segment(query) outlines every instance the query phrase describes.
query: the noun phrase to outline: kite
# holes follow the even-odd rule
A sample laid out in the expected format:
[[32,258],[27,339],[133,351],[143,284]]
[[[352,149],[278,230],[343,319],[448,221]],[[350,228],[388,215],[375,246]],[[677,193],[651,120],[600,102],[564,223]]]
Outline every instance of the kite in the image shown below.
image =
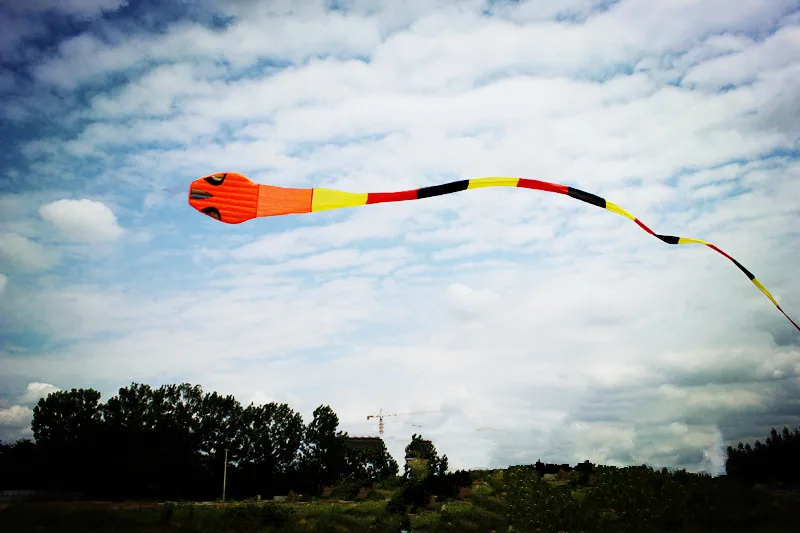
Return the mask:
[[573,187],[531,179],[515,177],[486,177],[461,180],[404,191],[393,192],[353,193],[323,188],[289,188],[255,183],[240,173],[229,172],[207,175],[192,182],[189,189],[189,204],[198,211],[219,221],[230,224],[238,224],[255,218],[309,213],[374,204],[422,199],[485,187],[512,187],[544,191],[564,195],[613,212],[635,222],[644,231],[668,244],[701,244],[719,253],[734,263],[800,332],[800,327],[780,306],[776,300],[754,275],[735,259],[713,244],[697,239],[657,234],[637,218],[619,206],[591,193]]

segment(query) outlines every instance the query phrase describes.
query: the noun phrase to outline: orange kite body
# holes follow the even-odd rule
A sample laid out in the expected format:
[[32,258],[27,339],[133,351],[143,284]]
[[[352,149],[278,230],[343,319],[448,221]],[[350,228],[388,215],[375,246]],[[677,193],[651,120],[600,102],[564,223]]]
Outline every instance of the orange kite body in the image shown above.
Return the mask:
[[300,189],[279,187],[254,183],[246,177],[236,173],[214,174],[192,182],[189,193],[189,204],[199,211],[218,220],[231,224],[238,224],[254,218],[261,217],[306,213],[311,212],[312,189]]

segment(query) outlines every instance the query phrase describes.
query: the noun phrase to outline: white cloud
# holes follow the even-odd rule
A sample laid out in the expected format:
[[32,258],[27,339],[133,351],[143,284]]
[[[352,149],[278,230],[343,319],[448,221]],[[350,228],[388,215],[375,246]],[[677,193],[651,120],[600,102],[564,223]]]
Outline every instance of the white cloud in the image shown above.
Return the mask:
[[[33,411],[31,405],[36,403],[40,397],[44,397],[51,392],[61,390],[51,384],[33,382],[28,384],[24,394],[18,398],[17,403],[9,406],[0,408],[0,440],[10,442],[16,441],[21,438],[32,438],[32,432],[30,426],[33,416]],[[5,355],[0,351],[0,357]]]
[[725,473],[725,465],[727,458],[727,450],[722,433],[721,433],[717,427],[714,434],[714,441],[703,453],[705,458],[709,464],[704,470],[708,471],[712,475],[721,475]]
[[4,290],[8,282],[8,277],[5,275],[0,273],[0,292],[1,294]]
[[705,88],[716,89],[727,84],[739,84],[752,82],[764,71],[773,71],[787,66],[800,60],[800,27],[790,26],[781,29],[764,41],[750,46],[741,47],[733,53],[714,58],[689,69],[682,83],[695,84]]
[[208,93],[211,86],[194,75],[195,69],[188,65],[179,65],[158,66],[133,83],[126,86],[120,95],[113,96],[101,94],[93,98],[91,107],[95,114],[104,118],[136,115],[140,117],[153,116],[167,116],[175,112],[172,93],[176,88],[180,88],[182,95],[202,95]]
[[31,240],[24,236],[16,233],[2,233],[0,236],[0,256],[11,263],[22,269],[41,270],[47,269],[56,264],[59,260],[58,254],[36,242]]
[[23,404],[36,404],[40,398],[44,398],[50,393],[62,390],[52,384],[33,382],[27,385],[25,392],[22,397],[20,397],[18,401]]
[[[295,61],[324,52],[345,56],[367,53],[380,41],[377,26],[369,19],[356,15],[347,16],[315,9],[309,18],[268,16],[243,19],[230,30],[217,31],[190,24],[182,24],[161,38],[149,38],[143,35],[135,35],[118,43],[110,44],[86,34],[71,38],[62,43],[57,57],[38,65],[34,72],[38,79],[68,89],[76,87],[81,82],[94,79],[107,73],[130,68],[145,60],[174,61],[191,61],[198,58],[214,61],[223,57],[239,67],[245,67],[261,57]],[[93,61],[84,61],[90,55]]]
[[117,240],[123,233],[123,229],[118,225],[116,217],[109,207],[102,202],[85,199],[77,200],[63,199],[41,206],[39,211],[42,218],[55,225],[63,235],[72,240],[82,242],[100,242]]
[[499,302],[498,296],[490,291],[477,290],[460,283],[452,284],[447,287],[447,294],[448,302],[452,310],[460,316],[469,317],[479,317],[491,312],[493,306]]
[[19,405],[14,405],[8,408],[0,408],[0,427],[21,428],[30,422],[33,412],[30,408]]
[[[155,201],[154,190],[218,170],[237,170],[262,183],[369,191],[409,189],[475,175],[516,175],[568,184],[600,195],[635,214],[657,232],[711,240],[751,269],[792,316],[800,315],[800,296],[789,267],[798,263],[795,199],[800,192],[800,163],[789,155],[800,146],[794,102],[798,102],[797,19],[783,18],[797,3],[707,0],[690,3],[573,0],[502,4],[499,18],[481,17],[482,2],[415,1],[379,9],[358,0],[348,14],[324,15],[318,4],[226,2],[219,5],[243,17],[225,30],[213,30],[182,22],[155,36],[134,32],[107,43],[85,33],[60,44],[58,54],[33,69],[38,80],[71,89],[138,64],[131,82],[96,94],[88,106],[64,113],[80,133],[65,143],[36,139],[22,152],[55,174],[92,156],[108,164],[106,173],[87,172],[86,186],[114,203],[152,237],[144,258],[131,238],[100,265],[75,256],[76,268],[0,299],[0,312],[15,317],[11,327],[46,335],[51,350],[2,362],[18,383],[91,383],[108,392],[137,379],[158,385],[167,374],[248,400],[288,401],[308,418],[316,404],[331,404],[350,433],[376,433],[367,413],[451,409],[447,414],[389,418],[386,438],[397,458],[414,430],[432,438],[454,468],[546,460],[660,464],[720,471],[722,442],[758,435],[764,424],[791,423],[784,405],[796,395],[800,358],[797,336],[768,300],[728,260],[701,246],[667,246],[624,218],[564,196],[517,189],[484,189],[420,201],[264,220],[230,228],[198,215],[185,205],[184,196]],[[101,240],[121,237],[115,216],[104,204],[63,200],[43,207],[40,214],[72,238]],[[28,236],[44,234],[13,197],[1,204],[15,221],[2,229]],[[162,63],[146,71],[144,60]],[[133,211],[146,204],[147,218]],[[263,65],[291,61],[287,68]]]

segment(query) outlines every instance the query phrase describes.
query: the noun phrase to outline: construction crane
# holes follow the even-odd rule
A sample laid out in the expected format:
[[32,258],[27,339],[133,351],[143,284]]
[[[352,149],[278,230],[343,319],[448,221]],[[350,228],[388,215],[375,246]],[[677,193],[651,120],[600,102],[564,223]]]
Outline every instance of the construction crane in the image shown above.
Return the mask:
[[404,413],[396,413],[384,414],[382,407],[379,411],[379,414],[368,415],[367,420],[374,418],[379,418],[379,431],[380,435],[384,435],[384,417],[413,415],[420,414],[439,413],[446,412],[442,410],[426,411],[419,411]]

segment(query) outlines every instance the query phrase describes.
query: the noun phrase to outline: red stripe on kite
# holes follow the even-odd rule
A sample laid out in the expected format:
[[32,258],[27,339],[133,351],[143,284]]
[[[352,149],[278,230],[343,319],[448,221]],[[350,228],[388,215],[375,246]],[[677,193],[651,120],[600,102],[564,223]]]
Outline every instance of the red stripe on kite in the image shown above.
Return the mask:
[[563,194],[568,194],[568,186],[547,182],[532,179],[520,178],[517,187],[531,189],[540,190]]
[[391,202],[411,200],[417,199],[417,193],[418,189],[414,189],[412,190],[396,192],[372,193],[368,193],[367,204],[373,204],[387,202]]
[[656,234],[648,227],[642,222],[637,218],[633,220],[643,229],[647,232],[652,235]]
[[790,317],[782,310],[781,309],[781,313],[784,314],[789,321],[800,331],[800,325],[799,325]]
[[735,263],[736,262],[733,257],[732,257],[714,245],[712,244],[708,244],[706,245],[724,256]]

